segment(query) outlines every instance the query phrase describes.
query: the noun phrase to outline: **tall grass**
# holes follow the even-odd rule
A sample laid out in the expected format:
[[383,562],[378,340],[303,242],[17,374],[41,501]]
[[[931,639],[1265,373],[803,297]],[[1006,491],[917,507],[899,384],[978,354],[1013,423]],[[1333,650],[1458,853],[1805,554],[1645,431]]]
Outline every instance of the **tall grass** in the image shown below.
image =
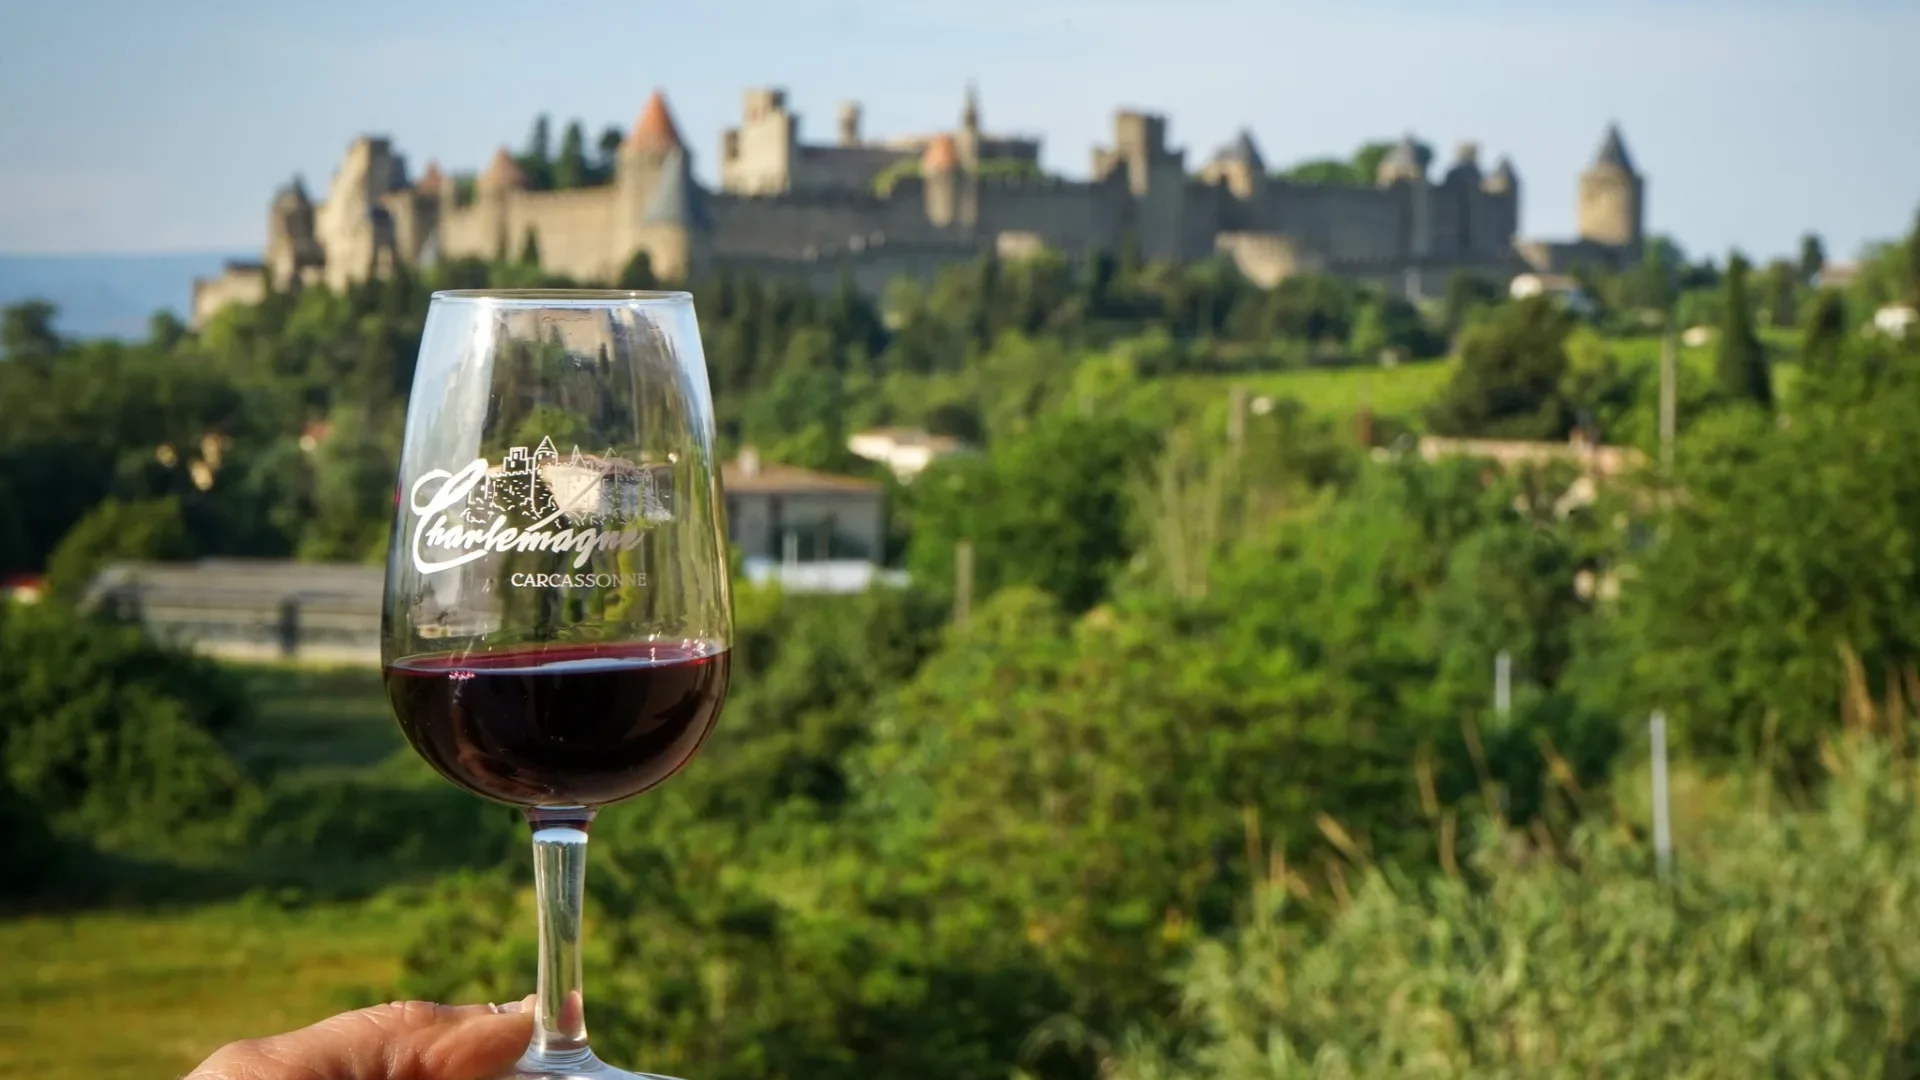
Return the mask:
[[[1538,824],[1521,831],[1488,816],[1474,854],[1447,873],[1416,882],[1353,859],[1351,885],[1326,898],[1281,865],[1259,892],[1258,915],[1235,939],[1202,945],[1181,977],[1186,1036],[1131,1039],[1108,1063],[1114,1080],[1244,1080],[1360,1077],[1911,1077],[1920,1071],[1920,766],[1907,751],[1912,718],[1896,692],[1877,705],[1854,672],[1847,729],[1820,753],[1825,776],[1814,792],[1776,790],[1762,765],[1740,783],[1689,787],[1702,802],[1690,816],[1706,833],[1689,839],[1671,885],[1657,882],[1642,831],[1621,817],[1595,814],[1560,838]],[[1330,919],[1292,917],[1327,906]]]

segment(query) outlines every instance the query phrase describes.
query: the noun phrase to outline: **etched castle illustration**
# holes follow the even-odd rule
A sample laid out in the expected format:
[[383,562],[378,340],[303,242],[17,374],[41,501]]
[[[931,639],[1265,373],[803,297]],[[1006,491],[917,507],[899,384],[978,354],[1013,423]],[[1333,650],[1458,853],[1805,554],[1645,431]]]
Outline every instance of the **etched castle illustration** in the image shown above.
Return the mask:
[[894,138],[867,139],[857,104],[841,105],[834,144],[805,143],[784,90],[748,90],[741,121],[721,137],[719,191],[703,188],[663,95],[656,90],[619,148],[610,183],[537,192],[505,148],[468,184],[456,183],[434,163],[414,178],[387,137],[356,138],[317,206],[297,178],[272,198],[263,261],[234,264],[195,285],[192,316],[200,323],[224,305],[319,282],[337,290],[373,275],[453,257],[512,258],[532,236],[545,269],[587,282],[611,282],[642,251],[658,276],[672,281],[720,268],[797,278],[826,289],[845,277],[871,295],[899,276],[928,277],[942,267],[995,251],[1010,259],[1048,249],[1073,259],[1134,244],[1145,259],[1187,260],[1223,255],[1263,286],[1306,271],[1373,280],[1407,294],[1436,295],[1456,270],[1507,280],[1521,271],[1562,271],[1578,264],[1614,266],[1638,257],[1643,238],[1645,184],[1614,127],[1577,183],[1578,238],[1561,242],[1519,239],[1519,177],[1508,159],[1483,174],[1476,144],[1463,143],[1437,179],[1429,150],[1409,135],[1381,161],[1373,186],[1289,181],[1272,174],[1245,132],[1194,172],[1169,140],[1166,117],[1134,110],[1115,113],[1111,146],[1095,149],[1088,180],[1066,180],[1040,175],[1038,138],[987,134],[971,88],[954,131]]
[[670,519],[670,475],[663,469],[640,466],[612,456],[583,454],[577,444],[564,460],[550,437],[545,437],[533,448],[512,446],[498,464],[492,465],[471,492],[462,510],[463,520],[472,526],[485,526],[502,514],[524,521],[545,521],[558,514],[571,525],[624,525],[636,521],[655,523]]

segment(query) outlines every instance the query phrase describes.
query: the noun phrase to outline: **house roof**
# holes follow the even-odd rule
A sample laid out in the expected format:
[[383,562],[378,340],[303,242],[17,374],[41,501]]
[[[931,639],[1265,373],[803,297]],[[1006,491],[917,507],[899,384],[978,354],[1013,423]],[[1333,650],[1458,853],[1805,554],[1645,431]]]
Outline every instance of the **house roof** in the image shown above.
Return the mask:
[[756,494],[779,495],[783,494],[830,493],[879,494],[882,490],[882,484],[860,478],[824,473],[788,465],[761,463],[749,467],[736,460],[724,464],[722,468],[722,486],[729,494]]

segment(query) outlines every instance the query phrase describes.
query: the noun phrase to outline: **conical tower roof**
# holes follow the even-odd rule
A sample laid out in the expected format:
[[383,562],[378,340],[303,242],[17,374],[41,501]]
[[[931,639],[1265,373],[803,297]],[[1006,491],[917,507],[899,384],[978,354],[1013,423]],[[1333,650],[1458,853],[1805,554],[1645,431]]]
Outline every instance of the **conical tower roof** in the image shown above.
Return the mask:
[[684,150],[684,145],[668,108],[663,92],[656,88],[649,97],[627,140],[629,146],[649,152],[662,153],[677,149]]
[[689,162],[683,149],[676,146],[667,150],[656,187],[642,219],[645,224],[678,226],[693,231],[707,231],[712,225],[706,209],[702,192],[691,175]]
[[440,193],[445,182],[444,176],[436,160],[430,160],[424,172],[414,186],[417,192],[423,195],[434,196]]
[[1615,168],[1627,173],[1634,173],[1635,170],[1617,123],[1609,125],[1602,143],[1596,155],[1593,166]]
[[1483,182],[1484,189],[1490,192],[1499,193],[1515,190],[1518,185],[1518,177],[1510,159],[1503,156],[1494,171]]
[[927,145],[921,161],[921,173],[929,175],[949,171],[958,165],[958,153],[954,138],[949,134],[940,134],[931,139]]
[[478,186],[499,190],[524,189],[528,183],[527,176],[508,150],[503,147],[498,149],[477,181]]
[[1265,172],[1264,159],[1259,152],[1249,130],[1242,129],[1235,141],[1221,151],[1221,157],[1226,160],[1236,161],[1245,165],[1254,172]]
[[274,205],[289,208],[311,208],[311,202],[300,177],[296,175],[275,192]]

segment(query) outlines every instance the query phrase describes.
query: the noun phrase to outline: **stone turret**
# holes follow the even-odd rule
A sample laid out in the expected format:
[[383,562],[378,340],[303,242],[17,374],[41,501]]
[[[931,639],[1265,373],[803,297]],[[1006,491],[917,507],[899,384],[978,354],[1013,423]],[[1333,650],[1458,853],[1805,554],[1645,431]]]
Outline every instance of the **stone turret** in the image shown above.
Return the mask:
[[314,235],[324,254],[324,282],[335,291],[343,291],[352,283],[382,272],[399,260],[394,243],[394,222],[387,203],[391,194],[406,188],[404,163],[393,152],[388,138],[364,136],[354,140],[330,183],[326,199],[314,212]]
[[973,83],[969,82],[966,91],[961,116],[960,125],[953,138],[954,147],[960,168],[966,173],[977,173],[981,157],[982,130],[977,90]]
[[838,144],[843,147],[856,147],[861,145],[861,121],[862,113],[861,106],[855,102],[842,102],[838,109]]
[[1454,162],[1448,169],[1444,183],[1451,185],[1457,185],[1470,189],[1479,189],[1483,183],[1478,163],[1479,147],[1476,142],[1463,141],[1456,145]]
[[1410,134],[1406,134],[1382,159],[1376,173],[1376,182],[1381,188],[1404,182],[1423,183],[1427,180],[1432,151]]
[[1519,179],[1510,158],[1502,157],[1493,173],[1489,174],[1483,182],[1483,190],[1490,194],[1517,194],[1519,189]]
[[[626,235],[621,247],[629,251],[650,246],[642,234],[649,232],[647,218],[652,214],[661,186],[668,176],[686,172],[689,157],[663,93],[657,89],[650,94],[629,134],[620,146],[616,162],[615,186],[619,220]],[[670,273],[656,256],[654,264],[655,272]]]
[[1580,175],[1577,211],[1578,232],[1581,239],[1630,251],[1640,249],[1643,237],[1644,180],[1636,170],[1617,125],[1610,125],[1592,164]]
[[1221,149],[1201,171],[1200,177],[1203,182],[1226,186],[1238,199],[1256,198],[1265,187],[1266,167],[1250,132],[1243,129],[1233,143]]
[[958,214],[960,178],[959,158],[954,135],[940,134],[930,140],[922,156],[920,167],[924,185],[926,211],[929,222],[936,226],[945,227],[955,224]]
[[683,147],[675,145],[666,149],[647,205],[641,216],[637,232],[637,249],[647,251],[654,271],[665,278],[684,280],[703,268],[711,254],[712,219],[706,207],[703,194],[691,172],[691,161]]
[[316,237],[314,209],[301,180],[296,176],[276,193],[270,207],[267,240],[264,256],[265,269],[275,289],[286,290],[298,285],[310,271],[317,271],[324,264],[324,253]]

